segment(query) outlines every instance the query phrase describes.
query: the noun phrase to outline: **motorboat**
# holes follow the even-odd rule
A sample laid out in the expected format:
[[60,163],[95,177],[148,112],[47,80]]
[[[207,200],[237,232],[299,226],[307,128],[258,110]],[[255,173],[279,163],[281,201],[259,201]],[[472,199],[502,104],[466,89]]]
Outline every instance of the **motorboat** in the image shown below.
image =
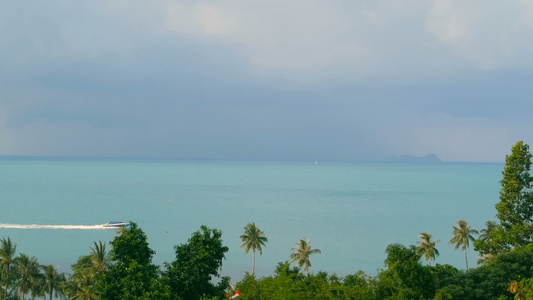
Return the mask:
[[119,228],[128,227],[129,225],[129,223],[121,222],[108,222],[104,224],[103,223],[103,227],[110,228]]

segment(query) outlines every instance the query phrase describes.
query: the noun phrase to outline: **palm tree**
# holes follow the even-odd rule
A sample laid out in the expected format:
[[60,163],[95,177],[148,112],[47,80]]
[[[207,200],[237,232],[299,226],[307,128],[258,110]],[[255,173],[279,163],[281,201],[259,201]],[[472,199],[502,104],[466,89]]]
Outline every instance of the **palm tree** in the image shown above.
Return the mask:
[[[69,278],[62,286],[62,290],[68,299],[85,300],[99,299],[95,293],[95,286],[97,281],[98,273],[99,273],[106,269],[109,261],[109,254],[106,250],[106,244],[99,241],[98,243],[94,242],[94,248],[90,248],[90,254],[79,258],[76,264],[72,265],[73,274],[69,276]],[[124,227],[119,230],[123,234],[125,229]]]
[[417,253],[420,257],[425,256],[426,261],[428,261],[430,266],[431,266],[431,260],[435,261],[436,256],[439,256],[439,252],[436,248],[436,243],[440,242],[440,240],[431,241],[432,235],[431,233],[427,233],[426,232],[419,234],[418,238],[422,239],[416,243],[420,245],[417,249]]
[[30,278],[29,286],[30,290],[30,299],[33,300],[37,297],[42,297],[44,298],[46,293],[45,286],[45,278],[42,272],[44,266],[36,264],[34,269],[33,270],[33,274]]
[[94,293],[95,285],[94,275],[87,271],[80,273],[76,276],[71,278],[71,280],[67,283],[65,292],[68,299],[83,300],[99,300],[98,296]]
[[485,254],[478,256],[477,263],[479,265],[485,265],[493,261],[496,257],[494,254],[489,253],[485,253]]
[[490,239],[490,235],[496,231],[497,227],[496,223],[492,220],[488,220],[486,223],[486,228],[482,229],[480,232],[479,239],[486,242],[487,241]]
[[47,265],[43,266],[44,274],[44,288],[50,296],[50,300],[53,300],[54,291],[57,298],[62,293],[60,287],[61,283],[66,280],[63,274],[58,272],[56,268],[52,265]]
[[[488,242],[490,239],[492,234],[497,231],[497,226],[495,222],[489,219],[486,223],[486,227],[480,231],[480,235],[479,235],[478,239],[484,242]],[[496,256],[492,253],[484,253],[483,255],[479,256],[477,262],[479,265],[483,265],[492,261]]]
[[260,255],[262,255],[262,246],[266,247],[268,240],[263,231],[256,227],[255,223],[251,223],[244,227],[244,234],[240,236],[242,243],[239,248],[245,248],[245,254],[249,252],[251,248],[253,253],[253,257],[252,276],[255,272],[255,251],[259,251]]
[[4,237],[0,242],[0,266],[1,274],[5,282],[4,299],[7,299],[9,278],[11,272],[13,268],[13,265],[15,258],[16,249],[17,245],[12,243],[8,236],[7,241]]
[[93,266],[95,273],[99,273],[103,271],[109,259],[109,254],[106,250],[106,243],[102,243],[100,240],[98,243],[94,242],[95,247],[90,249],[90,255]]
[[20,298],[23,300],[25,299],[25,294],[30,291],[38,289],[40,275],[40,267],[36,257],[30,257],[26,254],[20,254],[15,260],[15,269],[17,270],[18,280],[16,286],[17,290],[20,294]]
[[452,225],[453,231],[453,238],[449,242],[449,244],[455,244],[455,251],[460,247],[464,250],[465,255],[466,269],[468,271],[467,249],[470,245],[470,241],[474,242],[475,238],[471,235],[479,233],[475,230],[470,228],[470,226],[464,219],[460,219],[462,220],[457,221],[457,227]]
[[322,252],[318,249],[312,249],[309,240],[306,241],[305,238],[299,240],[296,247],[291,248],[295,252],[290,255],[291,263],[296,262],[299,267],[303,267],[306,274],[308,274],[309,267],[311,267],[309,256],[318,253]]

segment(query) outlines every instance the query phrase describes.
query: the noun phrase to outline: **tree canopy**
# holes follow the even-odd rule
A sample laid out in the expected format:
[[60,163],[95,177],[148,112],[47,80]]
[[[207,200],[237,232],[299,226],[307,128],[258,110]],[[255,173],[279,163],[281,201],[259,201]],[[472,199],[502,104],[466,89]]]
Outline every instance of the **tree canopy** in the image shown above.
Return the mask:
[[532,186],[533,178],[530,174],[531,161],[532,155],[529,151],[529,146],[520,141],[512,147],[511,154],[506,156],[506,162],[501,183],[502,188],[500,192],[500,202],[496,205],[497,215],[500,221],[500,230],[503,231],[502,238],[502,242],[512,247],[527,245],[533,241],[533,195]]
[[406,247],[400,244],[390,244],[386,250],[387,256],[385,263],[387,269],[379,275],[380,283],[385,294],[382,298],[405,299],[431,299],[435,292],[434,277],[432,276],[430,267],[425,267],[420,264],[420,257],[415,246]]
[[522,141],[518,141],[511,149],[511,154],[506,156],[504,169],[502,172],[503,177],[501,181],[500,200],[496,205],[497,212],[496,216],[499,220],[499,224],[487,224],[487,232],[483,234],[482,238],[476,241],[475,248],[480,254],[483,259],[491,259],[500,254],[517,247],[525,246],[533,241],[533,178],[530,174],[531,162],[532,155],[529,150],[529,146]]
[[152,263],[152,258],[155,253],[149,246],[146,235],[134,222],[130,222],[129,227],[122,228],[120,234],[111,241],[110,261],[108,265],[99,276],[97,283],[96,290],[98,295],[102,300],[109,299],[169,299],[170,295],[161,281],[159,275],[159,268]]
[[168,278],[172,294],[177,296],[177,299],[189,300],[198,300],[204,298],[218,297],[223,298],[225,294],[225,290],[229,287],[229,277],[221,277],[218,284],[213,284],[211,280],[219,276],[219,274],[225,254],[230,249],[223,245],[222,236],[222,232],[216,229],[211,229],[202,225],[200,230],[192,234],[187,243],[175,246],[176,260],[170,264],[167,263],[167,268],[166,275]]

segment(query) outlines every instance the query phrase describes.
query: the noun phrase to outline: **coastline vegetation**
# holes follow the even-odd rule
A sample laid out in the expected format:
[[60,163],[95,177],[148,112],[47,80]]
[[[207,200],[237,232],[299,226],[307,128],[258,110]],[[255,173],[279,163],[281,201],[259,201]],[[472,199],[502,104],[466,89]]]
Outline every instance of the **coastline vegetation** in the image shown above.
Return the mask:
[[[361,271],[342,277],[321,271],[310,273],[311,255],[322,253],[319,249],[311,248],[310,241],[303,238],[297,242],[288,260],[280,262],[272,275],[259,278],[255,277],[255,251],[261,255],[268,242],[266,235],[253,223],[246,225],[241,239],[245,254],[252,250],[253,256],[252,273],[247,273],[233,286],[229,278],[220,274],[224,258],[229,249],[223,243],[221,231],[203,226],[183,244],[175,246],[175,260],[158,267],[151,261],[155,252],[149,246],[145,233],[132,221],[128,227],[123,227],[110,244],[95,242],[88,255],[80,256],[77,262],[71,266],[71,274],[59,273],[53,265],[40,265],[37,258],[16,251],[17,245],[8,237],[0,240],[0,299],[128,299],[209,300],[229,298],[250,299],[445,299],[533,299],[533,178],[530,174],[531,158],[530,147],[519,140],[507,157],[501,184],[500,201],[496,206],[498,221],[488,220],[485,228],[479,231],[472,229],[464,219],[458,220],[452,230],[449,244],[464,251],[466,269],[462,270],[447,264],[430,264],[440,255],[436,245],[440,240],[433,240],[432,233],[424,232],[418,236],[419,240],[414,245],[389,244],[385,251],[387,255],[384,266],[374,278]],[[477,267],[469,269],[466,249],[472,244],[479,254]],[[424,258],[428,264],[421,263]]]

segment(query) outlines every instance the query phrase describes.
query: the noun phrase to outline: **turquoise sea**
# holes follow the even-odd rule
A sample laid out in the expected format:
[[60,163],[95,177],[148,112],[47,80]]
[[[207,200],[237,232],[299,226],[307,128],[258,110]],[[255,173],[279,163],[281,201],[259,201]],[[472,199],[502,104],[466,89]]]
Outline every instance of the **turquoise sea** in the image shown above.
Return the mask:
[[[440,255],[435,262],[465,268],[464,255],[448,244],[456,220],[465,219],[475,229],[482,229],[486,221],[495,218],[495,205],[498,201],[503,164],[460,163],[416,164],[302,162],[253,162],[144,160],[15,158],[0,158],[0,224],[93,225],[113,221],[135,221],[145,231],[151,246],[157,253],[153,261],[159,264],[174,260],[174,246],[183,243],[202,225],[222,230],[224,243],[229,247],[222,273],[232,277],[233,281],[240,280],[246,271],[251,272],[252,256],[239,249],[241,235],[246,224],[253,222],[266,233],[269,241],[261,256],[257,255],[256,272],[259,276],[271,275],[278,262],[288,260],[292,248],[300,238],[310,239],[312,247],[320,249],[323,254],[312,256],[311,272],[322,270],[343,276],[361,270],[372,276],[384,267],[385,249],[390,243],[414,244],[420,232],[429,232],[442,241],[437,244]],[[112,230],[12,229],[0,228],[0,237],[10,237],[18,246],[18,252],[36,256],[42,264],[57,264],[62,271],[70,271],[70,266],[79,256],[88,254],[94,241],[111,241],[116,233]],[[470,266],[474,266],[477,255],[471,248],[468,253]]]

